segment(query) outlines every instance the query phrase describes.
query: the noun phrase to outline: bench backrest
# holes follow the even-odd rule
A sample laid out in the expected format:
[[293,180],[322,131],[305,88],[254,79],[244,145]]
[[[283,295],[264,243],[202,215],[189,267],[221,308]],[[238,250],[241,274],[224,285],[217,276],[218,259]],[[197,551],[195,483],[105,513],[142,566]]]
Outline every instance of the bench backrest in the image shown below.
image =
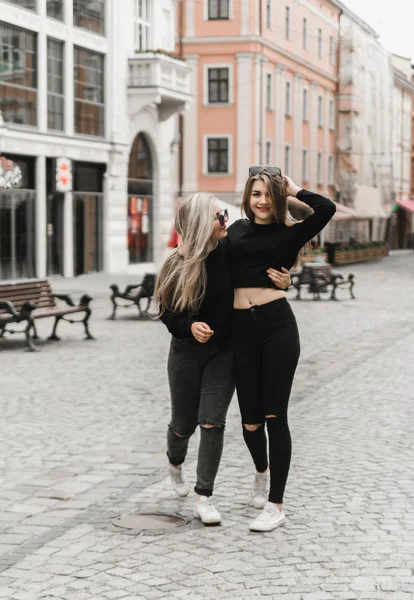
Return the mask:
[[[30,280],[12,281],[6,281],[0,282],[0,302],[8,301],[12,302],[16,310],[20,311],[23,304],[27,301],[33,302],[37,308],[47,308],[55,306],[55,302],[49,282],[47,280],[35,279]],[[0,313],[7,312],[3,309],[0,309]]]
[[331,265],[327,264],[319,264],[311,267],[309,263],[304,265],[302,270],[301,277],[302,283],[312,283],[312,273],[315,275],[320,275],[320,274],[324,275],[328,278],[331,278],[332,272]]

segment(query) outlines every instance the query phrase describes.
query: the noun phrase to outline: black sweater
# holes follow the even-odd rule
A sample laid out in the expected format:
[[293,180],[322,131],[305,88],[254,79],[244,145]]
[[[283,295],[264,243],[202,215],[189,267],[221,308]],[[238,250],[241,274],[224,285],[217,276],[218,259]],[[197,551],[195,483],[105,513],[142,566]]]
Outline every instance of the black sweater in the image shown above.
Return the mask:
[[204,299],[197,313],[190,315],[188,311],[178,312],[166,311],[160,318],[174,337],[191,339],[198,344],[191,332],[191,325],[196,321],[206,322],[215,333],[208,341],[218,341],[230,337],[230,315],[233,304],[233,291],[231,286],[227,248],[227,238],[220,241],[218,247],[209,254],[206,260],[207,284]]
[[228,228],[229,251],[232,281],[233,288],[247,288],[251,287],[266,288],[272,288],[274,285],[265,271],[270,267],[280,271],[282,266],[289,270],[293,265],[301,248],[325,227],[336,211],[336,205],[330,200],[317,194],[304,190],[300,190],[297,195],[298,199],[311,207],[314,212],[301,222],[291,226],[276,223],[266,224],[257,224],[248,219],[240,219]]

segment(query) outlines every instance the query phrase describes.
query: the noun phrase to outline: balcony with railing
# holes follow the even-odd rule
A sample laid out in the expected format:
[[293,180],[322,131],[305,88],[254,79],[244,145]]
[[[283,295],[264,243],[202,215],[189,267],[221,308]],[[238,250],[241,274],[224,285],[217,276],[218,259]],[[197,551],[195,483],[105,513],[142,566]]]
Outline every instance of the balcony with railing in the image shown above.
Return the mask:
[[169,112],[181,112],[191,98],[191,70],[184,61],[160,52],[142,52],[129,59],[128,87],[129,91],[130,108],[136,113],[139,105],[143,106],[149,102],[154,102],[159,105],[164,105]]

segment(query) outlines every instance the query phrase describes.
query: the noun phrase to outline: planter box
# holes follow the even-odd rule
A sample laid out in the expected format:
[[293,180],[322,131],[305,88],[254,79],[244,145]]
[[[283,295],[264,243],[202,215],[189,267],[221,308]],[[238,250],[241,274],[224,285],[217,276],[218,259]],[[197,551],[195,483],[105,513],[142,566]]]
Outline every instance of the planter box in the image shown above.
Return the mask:
[[349,250],[336,250],[334,256],[334,264],[339,265],[352,264],[365,261],[377,259],[388,255],[388,250],[387,246],[380,246],[374,247],[361,249]]

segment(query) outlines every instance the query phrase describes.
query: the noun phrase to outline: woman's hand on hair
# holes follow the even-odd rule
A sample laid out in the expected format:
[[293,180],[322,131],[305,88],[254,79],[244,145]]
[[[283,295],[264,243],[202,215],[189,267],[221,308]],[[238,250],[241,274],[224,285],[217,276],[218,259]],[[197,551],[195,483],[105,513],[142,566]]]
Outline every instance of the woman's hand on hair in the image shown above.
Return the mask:
[[287,187],[286,188],[286,192],[288,196],[296,197],[297,193],[302,189],[294,183],[292,179],[285,175],[284,176],[284,180]]
[[276,287],[282,290],[285,290],[290,287],[291,283],[290,273],[286,268],[282,267],[283,274],[275,269],[269,268],[267,271],[269,277]]
[[211,337],[214,333],[210,328],[207,323],[203,322],[194,322],[191,326],[191,331],[195,339],[200,343],[204,343],[208,342]]

